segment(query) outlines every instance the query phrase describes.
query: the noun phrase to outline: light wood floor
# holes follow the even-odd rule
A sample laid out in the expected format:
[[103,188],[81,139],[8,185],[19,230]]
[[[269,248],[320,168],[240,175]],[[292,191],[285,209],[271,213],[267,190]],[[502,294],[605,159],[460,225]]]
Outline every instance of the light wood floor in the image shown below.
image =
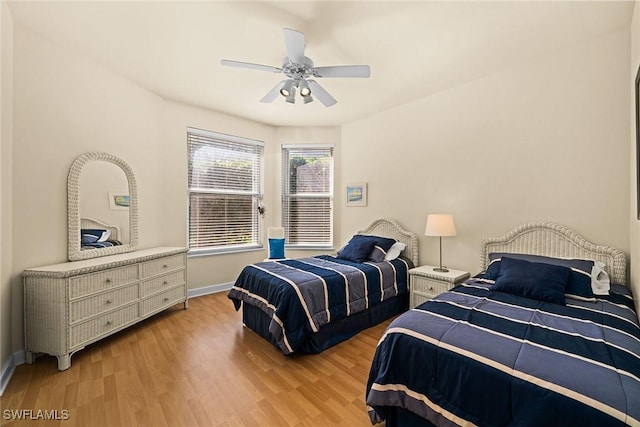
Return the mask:
[[[320,354],[285,357],[277,349],[241,324],[241,314],[236,312],[225,292],[191,299],[187,311],[178,306],[98,343],[92,345],[74,355],[71,368],[62,372],[57,371],[55,358],[48,356],[39,357],[34,364],[17,366],[12,379],[0,400],[0,424],[10,426],[196,426],[371,426],[365,409],[364,394],[370,365],[377,342],[389,321],[362,332],[355,337]],[[5,410],[31,410],[69,410],[69,421],[6,421]]]

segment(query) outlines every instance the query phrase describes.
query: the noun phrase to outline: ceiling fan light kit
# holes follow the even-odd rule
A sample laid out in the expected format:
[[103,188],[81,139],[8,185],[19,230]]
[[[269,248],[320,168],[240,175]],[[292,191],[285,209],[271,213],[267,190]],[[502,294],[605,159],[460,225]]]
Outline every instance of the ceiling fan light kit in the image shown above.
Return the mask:
[[280,82],[259,101],[265,103],[273,102],[280,93],[288,103],[295,103],[296,87],[305,104],[313,102],[312,93],[324,106],[329,107],[338,102],[314,80],[308,78],[338,78],[342,77],[353,78],[370,78],[370,69],[368,65],[359,65],[315,67],[313,61],[304,55],[305,43],[304,34],[295,30],[284,28],[284,32],[287,55],[283,60],[282,68],[225,59],[221,60],[221,65],[285,74],[289,78]]

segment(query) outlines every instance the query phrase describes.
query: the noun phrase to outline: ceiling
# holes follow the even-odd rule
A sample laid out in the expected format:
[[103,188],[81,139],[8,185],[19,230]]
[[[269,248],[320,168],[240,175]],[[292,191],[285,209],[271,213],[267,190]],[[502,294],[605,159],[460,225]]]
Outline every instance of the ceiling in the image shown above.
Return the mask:
[[[340,125],[447,89],[552,52],[630,26],[634,2],[596,1],[472,2],[390,1],[290,1],[286,2],[206,1],[147,1],[135,2],[87,1],[8,1],[14,21],[97,62],[143,87],[165,98],[278,126],[311,126]],[[299,30],[306,35],[306,53],[318,66],[364,64],[371,65],[371,79],[317,79],[339,102],[328,109],[319,102],[289,104],[279,97],[271,105],[258,102],[284,75],[266,72],[220,66],[220,59],[230,59],[280,67],[285,53],[283,27]]]

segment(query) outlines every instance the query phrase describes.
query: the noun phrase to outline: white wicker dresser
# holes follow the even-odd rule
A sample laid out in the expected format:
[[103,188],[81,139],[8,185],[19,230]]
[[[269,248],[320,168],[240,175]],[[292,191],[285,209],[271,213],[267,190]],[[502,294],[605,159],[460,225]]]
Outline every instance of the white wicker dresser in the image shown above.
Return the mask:
[[69,369],[71,355],[84,347],[178,303],[184,303],[184,309],[188,306],[187,293],[186,248],[172,247],[159,247],[104,257],[58,264],[29,269],[23,272],[24,294],[26,363],[33,363],[35,353],[46,353],[57,357],[59,370]]

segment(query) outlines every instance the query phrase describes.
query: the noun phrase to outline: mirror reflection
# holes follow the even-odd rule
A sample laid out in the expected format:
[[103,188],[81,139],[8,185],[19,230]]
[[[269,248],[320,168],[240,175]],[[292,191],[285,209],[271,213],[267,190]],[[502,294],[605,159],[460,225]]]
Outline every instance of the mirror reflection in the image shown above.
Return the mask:
[[112,163],[103,161],[94,161],[88,163],[84,166],[80,175],[79,190],[79,196],[80,204],[79,209],[81,233],[81,250],[97,249],[130,243],[129,220],[129,187],[127,178],[123,170],[118,166]]

